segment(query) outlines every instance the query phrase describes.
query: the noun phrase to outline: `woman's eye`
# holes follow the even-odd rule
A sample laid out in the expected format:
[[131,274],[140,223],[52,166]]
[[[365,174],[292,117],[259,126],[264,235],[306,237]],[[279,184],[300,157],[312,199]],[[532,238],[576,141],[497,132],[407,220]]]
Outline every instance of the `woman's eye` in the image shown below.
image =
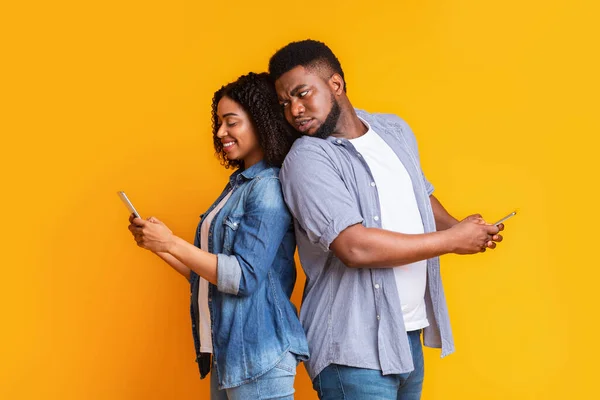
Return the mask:
[[237,122],[232,122],[234,123],[228,123],[227,126],[229,127],[233,127],[237,125]]
[[307,95],[308,94],[308,90],[306,91],[304,91],[299,93],[299,97],[301,98]]

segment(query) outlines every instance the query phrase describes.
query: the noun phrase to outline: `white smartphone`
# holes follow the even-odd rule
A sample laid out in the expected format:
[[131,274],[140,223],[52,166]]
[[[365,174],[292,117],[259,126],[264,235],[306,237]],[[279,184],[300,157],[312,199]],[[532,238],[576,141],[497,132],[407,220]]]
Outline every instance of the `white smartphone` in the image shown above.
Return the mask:
[[516,215],[516,213],[518,212],[514,211],[512,212],[501,219],[493,224],[493,225],[497,226],[499,225],[508,219]]
[[136,218],[141,218],[141,217],[132,204],[125,193],[122,191],[118,191],[117,193],[130,212],[131,214],[135,215]]

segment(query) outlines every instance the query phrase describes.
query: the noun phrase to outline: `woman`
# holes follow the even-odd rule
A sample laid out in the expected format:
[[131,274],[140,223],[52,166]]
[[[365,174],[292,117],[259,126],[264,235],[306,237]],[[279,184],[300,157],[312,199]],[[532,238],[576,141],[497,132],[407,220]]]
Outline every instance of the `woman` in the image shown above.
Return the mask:
[[296,364],[308,358],[308,349],[304,332],[290,298],[296,278],[294,259],[295,243],[292,219],[284,203],[278,178],[279,168],[295,137],[282,117],[273,87],[266,74],[250,73],[220,89],[214,95],[212,109],[214,147],[225,168],[236,168],[223,192],[201,218],[193,245],[174,235],[164,223],[152,217],[147,220],[130,217],[130,228],[138,245],[154,252],[191,282],[192,298],[191,310],[193,333],[201,377],[205,376],[211,368],[210,354],[212,353],[211,399],[293,399]]

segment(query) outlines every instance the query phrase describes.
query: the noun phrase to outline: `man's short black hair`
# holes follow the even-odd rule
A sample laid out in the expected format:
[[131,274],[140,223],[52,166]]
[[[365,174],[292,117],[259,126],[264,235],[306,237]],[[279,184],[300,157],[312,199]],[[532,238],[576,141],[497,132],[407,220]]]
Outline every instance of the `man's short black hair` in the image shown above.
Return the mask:
[[346,84],[343,71],[339,61],[330,48],[322,42],[308,39],[302,41],[292,42],[277,51],[271,58],[269,64],[269,73],[274,81],[290,70],[298,66],[302,66],[308,69],[319,69],[325,67],[332,73],[338,73],[344,80],[344,91],[346,91]]

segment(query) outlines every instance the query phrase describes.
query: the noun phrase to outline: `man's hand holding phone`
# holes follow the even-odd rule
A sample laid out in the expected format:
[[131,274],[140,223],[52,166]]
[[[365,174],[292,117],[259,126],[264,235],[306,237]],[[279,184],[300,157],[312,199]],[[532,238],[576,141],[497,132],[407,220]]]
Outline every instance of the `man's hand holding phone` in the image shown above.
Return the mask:
[[497,242],[501,242],[504,238],[498,233],[505,228],[502,224],[498,226],[487,224],[479,213],[467,217],[446,231],[449,235],[451,246],[450,253],[461,254],[474,254],[480,252],[484,252],[488,248],[495,248]]
[[517,214],[515,210],[493,224],[487,224],[480,214],[475,214],[466,218],[448,230],[451,238],[452,248],[452,253],[461,254],[474,254],[480,252],[485,252],[487,248],[494,249],[498,243],[502,241],[504,237],[499,233],[504,230],[504,226],[503,222]]

